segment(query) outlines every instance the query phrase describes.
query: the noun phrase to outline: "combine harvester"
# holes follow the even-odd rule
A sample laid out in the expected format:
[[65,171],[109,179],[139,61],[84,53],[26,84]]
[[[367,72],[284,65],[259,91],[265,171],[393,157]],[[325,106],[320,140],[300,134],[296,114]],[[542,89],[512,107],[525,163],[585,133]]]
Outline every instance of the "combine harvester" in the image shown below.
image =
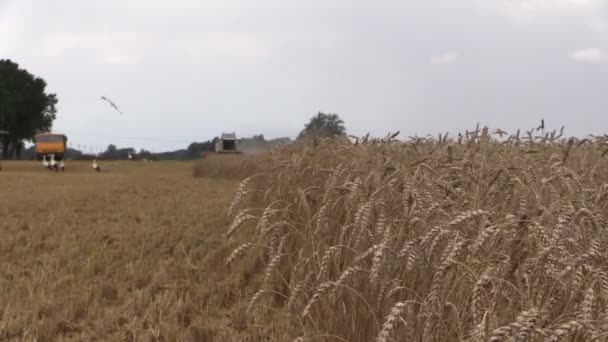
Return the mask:
[[239,155],[244,153],[239,149],[236,133],[232,133],[222,133],[220,139],[219,137],[215,143],[215,152],[203,152],[201,156],[203,159],[211,156],[228,155]]
[[64,164],[63,160],[66,152],[67,136],[61,134],[43,133],[35,135],[35,149],[38,160],[42,160],[44,167],[56,170],[54,171],[64,170]]

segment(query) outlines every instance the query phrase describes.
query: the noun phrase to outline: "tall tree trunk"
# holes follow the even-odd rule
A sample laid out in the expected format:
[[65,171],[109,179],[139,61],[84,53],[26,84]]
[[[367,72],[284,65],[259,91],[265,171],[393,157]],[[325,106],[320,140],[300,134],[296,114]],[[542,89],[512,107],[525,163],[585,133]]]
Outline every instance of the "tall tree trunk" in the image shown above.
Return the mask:
[[8,144],[8,149],[7,147],[8,153],[8,155],[6,159],[13,159],[15,147],[13,143],[12,142]]
[[15,155],[16,159],[20,160],[21,159],[21,155],[23,146],[23,143],[20,141],[16,141],[18,142],[14,142],[14,147]]
[[2,159],[9,159],[10,140],[9,138],[5,136],[6,137],[2,137],[1,144],[2,142]]

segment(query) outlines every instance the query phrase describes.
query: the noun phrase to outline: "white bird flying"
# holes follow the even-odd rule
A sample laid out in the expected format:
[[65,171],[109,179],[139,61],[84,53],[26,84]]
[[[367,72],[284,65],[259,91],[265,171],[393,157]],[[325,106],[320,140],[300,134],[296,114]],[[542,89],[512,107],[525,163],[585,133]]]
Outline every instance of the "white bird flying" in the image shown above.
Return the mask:
[[99,166],[96,162],[96,160],[93,160],[92,166],[94,170],[97,170],[95,171],[100,172],[101,170]]
[[122,115],[123,113],[113,101],[104,96],[101,96],[101,99],[109,103],[116,111]]

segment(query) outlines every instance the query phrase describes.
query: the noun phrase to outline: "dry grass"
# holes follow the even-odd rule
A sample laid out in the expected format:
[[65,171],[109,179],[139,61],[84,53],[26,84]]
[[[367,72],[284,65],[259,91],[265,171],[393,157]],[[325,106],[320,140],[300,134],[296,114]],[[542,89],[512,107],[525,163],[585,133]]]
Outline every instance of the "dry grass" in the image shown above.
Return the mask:
[[248,324],[272,326],[298,341],[602,341],[608,340],[608,237],[606,225],[608,217],[608,140],[601,138],[585,141],[560,139],[557,133],[523,139],[516,135],[500,141],[485,128],[455,139],[415,139],[402,144],[388,139],[353,144],[323,141],[287,147],[264,156],[274,169],[243,184],[232,204],[229,242],[235,251],[227,260],[232,266],[262,254],[266,266],[257,272],[262,280],[248,299]]
[[261,165],[256,162],[257,158],[253,155],[239,154],[210,154],[204,159],[197,161],[194,166],[193,175],[195,177],[200,177],[222,179],[241,180],[245,178],[261,171]]
[[224,272],[223,261],[232,250],[222,244],[221,235],[226,224],[226,208],[239,183],[229,180],[192,177],[192,164],[177,162],[101,162],[102,173],[94,173],[89,162],[68,162],[66,174],[56,174],[43,169],[38,163],[22,162],[3,162],[0,174],[0,341],[230,341],[239,340],[260,341],[274,334],[262,328],[248,326],[244,320],[244,298],[254,293],[240,293],[252,279],[249,271],[241,268],[255,269],[259,260],[253,259],[230,272]]
[[606,341],[608,336],[608,235],[605,228],[608,221],[608,140],[601,138],[585,141],[557,139],[556,134],[524,139],[516,135],[501,143],[484,128],[455,139],[416,139],[404,143],[364,139],[357,144],[316,140],[304,145],[291,145],[251,159],[245,168],[241,157],[200,161],[192,178],[192,163],[104,162],[102,174],[93,173],[88,163],[69,163],[67,174],[53,174],[32,163],[3,163],[0,178],[0,340],[19,341],[423,341]]

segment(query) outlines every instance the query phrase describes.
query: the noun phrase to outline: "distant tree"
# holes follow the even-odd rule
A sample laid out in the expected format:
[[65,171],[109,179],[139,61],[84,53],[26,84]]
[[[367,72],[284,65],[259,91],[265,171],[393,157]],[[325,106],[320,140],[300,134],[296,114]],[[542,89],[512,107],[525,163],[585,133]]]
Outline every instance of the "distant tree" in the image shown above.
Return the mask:
[[215,141],[213,140],[207,140],[209,141],[201,142],[194,142],[190,144],[187,148],[187,156],[190,158],[200,158],[202,152],[211,152],[215,150]]
[[136,150],[133,148],[118,148],[115,144],[110,144],[104,152],[99,155],[99,159],[107,159],[124,160],[128,159],[129,155],[135,156]]
[[346,132],[343,120],[336,114],[327,114],[319,112],[316,116],[312,117],[299,134],[297,138],[299,140],[304,138],[319,137],[333,137],[344,136]]
[[261,135],[253,135],[252,140],[259,143],[264,143],[266,142],[265,138],[263,134],[259,134]]
[[65,155],[68,160],[74,160],[81,159],[83,155],[83,152],[76,149],[71,148],[67,148],[66,153]]
[[0,143],[3,158],[7,159],[15,155],[19,156],[24,146],[23,141],[32,140],[37,133],[50,131],[53,122],[56,117],[56,109],[57,99],[55,94],[46,94],[47,83],[42,79],[34,76],[24,69],[20,69],[19,65],[9,60],[0,60],[0,133]]
[[111,145],[108,145],[106,152],[110,155],[112,155],[116,154],[117,148],[117,146],[113,144],[109,144]]
[[150,160],[155,159],[153,156],[153,154],[147,150],[146,150],[142,148],[137,155],[138,158],[142,159],[146,159]]

